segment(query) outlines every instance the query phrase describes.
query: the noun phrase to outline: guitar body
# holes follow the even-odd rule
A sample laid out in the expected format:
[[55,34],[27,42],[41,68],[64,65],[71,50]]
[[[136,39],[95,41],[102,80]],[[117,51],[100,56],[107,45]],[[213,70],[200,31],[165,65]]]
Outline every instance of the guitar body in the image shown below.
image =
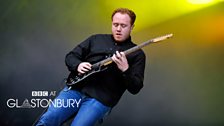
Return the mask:
[[88,78],[94,74],[105,70],[108,68],[106,67],[99,66],[99,64],[95,64],[93,65],[91,70],[83,74],[77,73],[79,74],[76,74],[73,72],[70,73],[66,81],[66,85],[69,86],[77,85],[78,84],[85,81]]
[[88,77],[97,72],[97,71],[92,70],[84,74],[74,74],[73,72],[69,74],[68,78],[67,79],[66,84],[67,86],[71,86],[75,85],[79,83]]

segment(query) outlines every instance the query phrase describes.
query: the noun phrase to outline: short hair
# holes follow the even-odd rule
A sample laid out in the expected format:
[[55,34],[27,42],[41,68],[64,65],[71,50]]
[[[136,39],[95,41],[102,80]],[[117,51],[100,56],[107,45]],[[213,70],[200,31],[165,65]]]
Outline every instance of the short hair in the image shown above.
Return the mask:
[[113,17],[116,13],[127,14],[128,14],[131,20],[130,24],[131,23],[132,26],[134,24],[136,17],[135,13],[131,10],[126,8],[119,8],[115,10],[114,10],[112,14],[111,18],[113,21]]

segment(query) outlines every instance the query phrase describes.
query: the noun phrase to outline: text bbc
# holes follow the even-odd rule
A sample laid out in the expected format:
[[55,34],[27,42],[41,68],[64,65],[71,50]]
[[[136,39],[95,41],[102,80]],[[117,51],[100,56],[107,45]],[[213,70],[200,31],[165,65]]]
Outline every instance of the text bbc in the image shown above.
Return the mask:
[[32,96],[48,96],[48,91],[32,91]]

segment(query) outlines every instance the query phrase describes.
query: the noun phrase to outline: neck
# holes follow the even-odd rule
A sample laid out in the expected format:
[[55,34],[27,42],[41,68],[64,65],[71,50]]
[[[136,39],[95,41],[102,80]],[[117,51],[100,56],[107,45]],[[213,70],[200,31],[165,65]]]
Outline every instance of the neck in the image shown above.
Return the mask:
[[124,43],[131,42],[131,36],[130,36],[126,39],[123,41],[116,41],[113,36],[112,34],[111,36],[112,38],[115,43],[119,44]]

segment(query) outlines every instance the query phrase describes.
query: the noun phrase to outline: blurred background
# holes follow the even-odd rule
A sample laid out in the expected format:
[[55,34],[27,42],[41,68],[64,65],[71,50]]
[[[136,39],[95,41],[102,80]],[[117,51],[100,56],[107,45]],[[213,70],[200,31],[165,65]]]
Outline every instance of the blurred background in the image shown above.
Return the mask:
[[145,76],[144,87],[139,94],[135,95],[125,92],[119,103],[105,120],[102,126],[122,126],[124,125],[135,126],[219,126],[224,125],[224,37],[224,0],[142,0],[138,1],[134,0],[60,0],[14,0],[8,1],[0,0],[0,7],[0,97],[1,95],[0,126],[6,125],[11,126],[17,125],[30,126],[42,112],[44,108],[11,108],[7,107],[7,100],[11,98],[19,100],[19,105],[21,105],[25,99],[32,99],[31,91],[58,91],[64,86],[60,83],[69,73],[64,62],[65,55],[77,45],[91,35],[101,33],[111,33],[111,14],[113,10],[119,7],[126,7],[133,10],[137,16],[135,27],[132,33],[132,39],[138,44],[152,38],[170,33],[174,34],[173,38],[144,48],[147,58],[147,63],[145,71]]

